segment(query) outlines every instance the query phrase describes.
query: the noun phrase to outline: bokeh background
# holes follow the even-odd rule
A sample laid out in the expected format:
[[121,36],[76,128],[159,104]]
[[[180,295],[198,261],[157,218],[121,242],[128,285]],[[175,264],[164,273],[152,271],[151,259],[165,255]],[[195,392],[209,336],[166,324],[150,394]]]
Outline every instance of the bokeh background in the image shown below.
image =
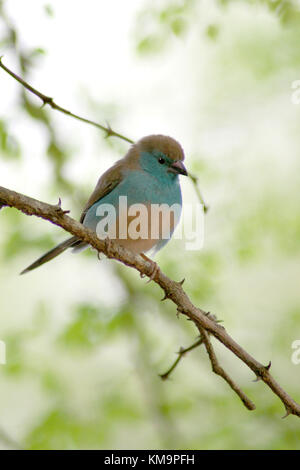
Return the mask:
[[[218,315],[231,335],[247,350],[265,365],[272,359],[272,372],[280,383],[296,400],[300,401],[300,366],[292,363],[292,342],[300,338],[300,226],[299,203],[300,171],[300,107],[296,81],[300,79],[300,1],[133,0],[65,1],[4,0],[0,2],[0,54],[5,64],[24,76],[30,83],[68,109],[102,123],[109,122],[114,129],[133,139],[152,133],[163,133],[178,138],[185,150],[187,167],[198,176],[201,189],[211,209],[205,217],[205,244],[200,252],[187,252],[182,241],[174,240],[156,257],[163,270],[174,279],[186,278],[185,287],[195,304]],[[169,380],[163,383],[158,376],[170,366],[180,346],[188,346],[198,336],[194,326],[184,318],[176,318],[174,304],[160,301],[162,293],[154,283],[146,285],[136,272],[107,259],[100,262],[91,250],[75,256],[70,252],[22,278],[17,274],[44,251],[67,236],[58,227],[5,207],[0,213],[0,337],[7,345],[7,364],[0,366],[0,447],[36,449],[300,449],[300,420],[292,415],[283,421],[284,407],[263,383],[253,383],[254,374],[221,345],[214,343],[220,362],[256,403],[257,411],[248,412],[223,380],[213,374],[205,352],[201,347],[185,357]],[[0,69],[0,184],[53,204],[60,198],[76,218],[100,174],[128,150],[128,144],[114,138],[105,139],[102,132],[42,106],[40,102]],[[189,179],[182,182],[185,203],[197,201]]]

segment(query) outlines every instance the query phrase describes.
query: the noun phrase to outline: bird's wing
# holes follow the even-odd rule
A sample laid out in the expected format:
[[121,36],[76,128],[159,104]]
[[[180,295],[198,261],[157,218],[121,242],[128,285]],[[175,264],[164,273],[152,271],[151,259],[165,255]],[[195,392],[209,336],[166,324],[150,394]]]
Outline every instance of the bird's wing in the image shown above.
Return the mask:
[[81,224],[83,222],[86,214],[89,209],[93,204],[101,199],[113,190],[122,180],[124,176],[123,167],[124,169],[124,160],[122,159],[117,162],[102,175],[99,179],[97,184],[86,205],[81,215],[80,220]]

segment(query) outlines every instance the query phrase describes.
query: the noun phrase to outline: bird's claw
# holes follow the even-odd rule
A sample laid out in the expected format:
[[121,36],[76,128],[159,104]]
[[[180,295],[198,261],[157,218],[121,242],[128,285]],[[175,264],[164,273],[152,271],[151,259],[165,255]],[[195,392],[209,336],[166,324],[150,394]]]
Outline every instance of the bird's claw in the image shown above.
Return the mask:
[[149,283],[154,280],[154,279],[159,272],[160,269],[156,262],[155,262],[151,260],[150,259],[151,263],[151,267],[153,268],[151,275],[149,277],[148,281],[145,283]]
[[[147,282],[148,283],[154,280],[157,275],[160,271],[160,269],[156,262],[155,262],[152,260],[147,256],[145,254],[141,253],[141,257],[150,264],[152,269],[151,273]],[[144,273],[140,273],[140,277],[142,278],[146,276],[145,275]]]
[[108,258],[112,257],[112,242],[110,238],[108,237],[106,237],[104,241],[105,242],[105,246],[106,254]]

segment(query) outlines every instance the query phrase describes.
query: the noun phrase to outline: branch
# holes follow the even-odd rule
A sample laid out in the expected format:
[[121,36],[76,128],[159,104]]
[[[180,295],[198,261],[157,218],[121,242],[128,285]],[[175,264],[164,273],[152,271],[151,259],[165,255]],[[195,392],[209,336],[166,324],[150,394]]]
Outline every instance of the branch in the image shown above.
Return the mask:
[[60,106],[54,102],[53,98],[46,95],[40,92],[29,84],[23,79],[4,65],[2,62],[2,57],[0,57],[0,67],[5,71],[17,81],[25,88],[43,101],[43,106],[47,104],[52,108],[78,120],[86,123],[98,128],[106,133],[106,137],[114,136],[119,138],[129,143],[134,143],[134,141],[123,135],[112,130],[110,126],[106,127],[96,122],[82,117]]
[[[194,306],[182,286],[182,282],[176,282],[167,277],[159,268],[153,279],[163,290],[166,298],[171,300],[177,307],[177,311],[185,315],[195,323],[201,334],[213,366],[239,396],[248,409],[254,409],[253,403],[246,397],[238,393],[238,387],[226,373],[226,377],[218,367],[211,345],[207,338],[208,332],[219,341],[253,371],[256,377],[264,382],[282,402],[286,410],[286,415],[293,414],[300,417],[300,405],[293,400],[277,382],[270,373],[270,364],[265,366],[259,362],[246,351],[226,332],[225,328],[212,319],[205,311]],[[124,264],[137,270],[140,274],[150,277],[153,273],[153,267],[150,262],[122,247],[112,240],[108,242],[99,239],[95,233],[67,215],[60,205],[50,205],[0,186],[0,204],[15,208],[28,215],[34,215],[49,221],[89,244],[99,252],[103,252],[108,258],[112,258]]]

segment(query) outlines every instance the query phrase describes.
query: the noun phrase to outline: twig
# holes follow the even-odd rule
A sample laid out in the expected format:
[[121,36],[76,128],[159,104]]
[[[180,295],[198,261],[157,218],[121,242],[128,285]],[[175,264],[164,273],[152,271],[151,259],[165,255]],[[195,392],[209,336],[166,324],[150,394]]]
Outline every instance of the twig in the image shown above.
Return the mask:
[[[200,334],[200,338],[194,343],[190,346],[186,348],[180,347],[179,351],[178,352],[177,351],[178,357],[171,366],[165,373],[161,374],[160,375],[161,379],[164,380],[168,379],[170,375],[187,352],[189,352],[201,345],[203,342],[202,334],[201,336]],[[213,320],[218,323],[222,323],[222,320],[218,320],[217,317],[209,312],[206,312],[205,315],[210,317]],[[177,312],[177,316],[181,313],[182,313],[178,307]],[[166,294],[163,299],[160,300],[165,300],[167,299]],[[183,284],[184,280],[180,282],[182,286]]]
[[163,380],[167,380],[173,371],[184,356],[187,353],[201,345],[203,341],[202,337],[199,339],[194,343],[190,346],[186,348],[181,347],[178,352],[178,356],[177,358],[166,372],[162,374],[160,374],[161,379]]
[[189,176],[192,182],[196,193],[198,197],[203,206],[204,213],[208,213],[207,212],[209,209],[209,207],[205,202],[199,187],[199,181],[198,177],[193,174],[192,175],[189,171]]
[[[261,379],[278,397],[285,407],[287,414],[293,414],[300,417],[300,407],[278,383],[270,373],[270,364],[265,366],[259,362],[240,346],[234,339],[229,336],[224,327],[220,325],[215,321],[203,310],[193,304],[184,290],[181,282],[174,281],[167,277],[159,268],[155,274],[153,281],[163,289],[165,296],[177,306],[177,310],[194,322],[202,335],[211,358],[216,363],[206,337],[207,333],[212,335],[231,351],[254,372],[255,376]],[[103,253],[107,256],[135,269],[146,276],[151,277],[154,267],[148,261],[119,245],[115,241],[111,240],[108,253],[106,242],[97,238],[96,233],[69,217],[62,208],[57,205],[50,205],[0,186],[0,203],[17,209],[28,215],[34,215],[49,221],[89,244],[98,251]],[[228,378],[228,374],[222,373],[220,375],[229,383],[232,389],[242,398],[233,380]]]
[[4,65],[2,61],[2,57],[0,57],[0,67],[4,70],[24,87],[29,91],[42,100],[43,106],[47,104],[52,108],[78,120],[86,123],[96,127],[100,129],[106,133],[106,137],[114,136],[119,138],[129,143],[134,143],[134,141],[123,135],[114,131],[109,125],[107,127],[89,119],[84,118],[60,106],[54,102],[53,98],[46,95],[40,92],[29,84],[23,79]]
[[201,338],[203,341],[210,360],[213,372],[218,375],[222,377],[235,392],[240,398],[248,410],[252,410],[256,409],[254,404],[224,370],[219,364],[218,360],[215,353],[210,340],[209,335],[206,330],[198,325],[199,330],[201,334]]

